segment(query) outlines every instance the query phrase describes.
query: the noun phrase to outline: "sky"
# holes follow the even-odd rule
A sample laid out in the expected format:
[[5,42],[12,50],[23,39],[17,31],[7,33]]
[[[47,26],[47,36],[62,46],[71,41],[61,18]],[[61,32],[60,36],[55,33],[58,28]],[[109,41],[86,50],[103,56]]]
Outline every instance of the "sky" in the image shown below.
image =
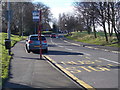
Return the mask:
[[34,0],[34,2],[41,2],[46,5],[50,7],[51,11],[52,15],[53,13],[53,18],[54,16],[57,20],[58,19],[60,12],[61,14],[64,13],[69,13],[74,11],[73,6],[73,2],[75,2],[75,0]]

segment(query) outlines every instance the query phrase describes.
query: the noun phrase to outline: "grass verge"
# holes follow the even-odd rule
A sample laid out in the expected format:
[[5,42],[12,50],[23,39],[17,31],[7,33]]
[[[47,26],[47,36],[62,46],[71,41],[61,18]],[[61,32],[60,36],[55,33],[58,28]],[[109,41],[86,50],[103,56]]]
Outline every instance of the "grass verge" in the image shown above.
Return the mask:
[[93,33],[89,34],[86,33],[88,32],[72,32],[72,35],[70,36],[66,36],[67,38],[75,41],[87,43],[92,44],[98,45],[109,46],[120,47],[120,45],[117,45],[119,44],[114,42],[117,42],[117,39],[114,34],[113,37],[108,37],[109,41],[110,42],[106,42],[105,37],[103,32],[97,32],[97,38],[95,38]]

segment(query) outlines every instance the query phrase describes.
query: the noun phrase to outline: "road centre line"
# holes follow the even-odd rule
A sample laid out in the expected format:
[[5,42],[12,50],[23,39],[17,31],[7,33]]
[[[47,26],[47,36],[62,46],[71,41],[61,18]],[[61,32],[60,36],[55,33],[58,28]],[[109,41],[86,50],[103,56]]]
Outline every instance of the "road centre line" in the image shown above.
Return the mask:
[[63,41],[69,43],[70,43],[70,44],[78,46],[83,46],[75,43],[73,43],[69,42],[65,40]]
[[54,44],[52,40],[51,38],[52,45],[53,44]]
[[[58,47],[65,47],[63,46],[59,46],[61,45],[55,44],[52,40],[51,38],[51,42],[56,45],[58,45]],[[72,50],[74,49],[64,48],[68,50]]]
[[51,40],[52,44],[57,45],[59,44],[54,43],[52,39]]
[[[84,55],[91,56],[90,54],[83,52],[76,51],[76,52],[86,54]],[[59,45],[54,43],[51,38],[51,42],[56,45],[58,45],[58,47],[65,47],[63,46],[59,46]],[[64,48],[71,51],[74,49]],[[67,40],[66,42],[68,42]],[[61,38],[61,40],[62,40],[62,39]],[[64,41],[65,41],[65,40],[64,39]]]
[[118,64],[120,64],[120,63],[113,61],[103,58],[99,58],[101,57],[98,58],[109,62],[110,62]]

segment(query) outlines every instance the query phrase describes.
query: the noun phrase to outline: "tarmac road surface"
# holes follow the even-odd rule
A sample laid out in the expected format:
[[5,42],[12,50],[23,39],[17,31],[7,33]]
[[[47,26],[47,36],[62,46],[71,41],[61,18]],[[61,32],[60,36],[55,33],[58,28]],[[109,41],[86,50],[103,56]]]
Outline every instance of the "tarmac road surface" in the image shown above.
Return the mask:
[[73,78],[77,79],[79,82],[83,82],[81,84],[86,88],[93,87],[91,88],[101,89],[99,88],[112,89],[118,89],[119,85],[119,76],[120,64],[118,60],[118,53],[104,49],[97,49],[93,47],[85,47],[81,45],[79,45],[75,43],[65,40],[62,38],[47,38],[47,39],[49,46],[49,52],[50,53],[46,54],[46,58],[57,65],[62,69],[64,70],[62,71],[67,70],[73,77]]

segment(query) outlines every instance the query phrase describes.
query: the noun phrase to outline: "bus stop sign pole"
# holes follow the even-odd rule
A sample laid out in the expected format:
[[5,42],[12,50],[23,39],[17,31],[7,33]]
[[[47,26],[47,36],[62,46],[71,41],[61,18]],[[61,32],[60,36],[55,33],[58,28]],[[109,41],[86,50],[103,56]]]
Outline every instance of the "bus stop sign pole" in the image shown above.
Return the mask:
[[41,28],[42,20],[41,22],[42,19],[41,18],[42,14],[40,9],[39,14],[39,24],[38,33],[38,37],[40,41],[40,59],[42,59],[42,41],[41,32]]

